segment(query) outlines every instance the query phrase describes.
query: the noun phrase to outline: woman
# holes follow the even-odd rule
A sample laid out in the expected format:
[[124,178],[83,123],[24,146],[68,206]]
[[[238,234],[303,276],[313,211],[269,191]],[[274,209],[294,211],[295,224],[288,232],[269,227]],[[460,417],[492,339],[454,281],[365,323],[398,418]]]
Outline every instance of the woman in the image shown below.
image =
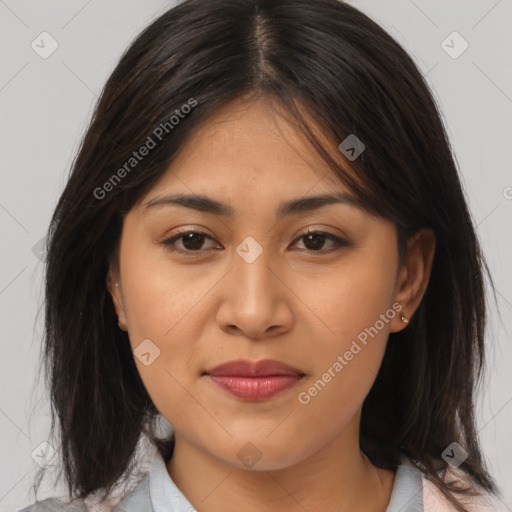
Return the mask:
[[[485,266],[444,127],[429,89],[410,57],[385,31],[357,9],[339,1],[187,0],[159,17],[131,45],[108,80],[52,220],[48,236],[45,359],[51,384],[53,431],[58,417],[64,471],[75,510],[199,511],[238,510],[376,511],[483,510],[482,500],[498,491],[486,469],[475,429],[474,397],[484,358],[485,301],[484,278]],[[145,437],[156,447],[150,470],[102,503],[93,498],[109,493],[133,477],[138,443]],[[27,507],[27,511],[60,510],[56,497]],[[158,419],[165,419],[173,428],[168,438],[157,433]]]

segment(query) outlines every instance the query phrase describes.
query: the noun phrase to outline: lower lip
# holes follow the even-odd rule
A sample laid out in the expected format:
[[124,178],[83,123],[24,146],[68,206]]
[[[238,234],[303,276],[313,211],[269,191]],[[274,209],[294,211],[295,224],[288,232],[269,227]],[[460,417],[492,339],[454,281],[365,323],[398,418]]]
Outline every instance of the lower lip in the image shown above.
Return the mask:
[[275,375],[260,377],[228,376],[217,376],[209,375],[212,381],[222,388],[238,398],[255,401],[262,401],[270,398],[294,386],[302,377],[299,375]]

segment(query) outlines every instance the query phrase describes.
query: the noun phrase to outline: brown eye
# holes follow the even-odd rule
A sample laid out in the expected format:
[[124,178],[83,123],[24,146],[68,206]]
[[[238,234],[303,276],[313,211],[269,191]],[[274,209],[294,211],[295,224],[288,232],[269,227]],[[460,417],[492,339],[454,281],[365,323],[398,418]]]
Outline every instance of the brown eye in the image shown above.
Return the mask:
[[[213,240],[214,239],[205,233],[197,231],[187,231],[178,234],[170,238],[163,241],[162,244],[167,248],[174,251],[189,252],[199,252],[204,244],[205,239]],[[176,248],[175,243],[181,239],[183,248]]]
[[[349,246],[350,244],[346,241],[330,233],[318,231],[309,231],[301,236],[296,240],[304,240],[304,245],[306,246],[306,250],[309,250],[313,252],[330,252],[333,248],[338,248],[344,246]],[[330,249],[323,249],[326,240],[330,240],[333,244]]]

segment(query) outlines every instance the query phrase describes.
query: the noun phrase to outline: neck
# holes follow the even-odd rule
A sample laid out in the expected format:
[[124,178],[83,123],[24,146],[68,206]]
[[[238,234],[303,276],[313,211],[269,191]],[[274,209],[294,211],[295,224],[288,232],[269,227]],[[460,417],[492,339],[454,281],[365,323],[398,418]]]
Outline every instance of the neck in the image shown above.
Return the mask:
[[167,464],[169,475],[193,506],[202,512],[220,512],[246,510],[257,512],[320,510],[324,512],[347,512],[355,510],[367,512],[385,512],[390,499],[394,478],[394,472],[375,467],[360,450],[358,443],[346,444],[346,436],[340,436],[307,458],[286,468],[274,470],[240,469],[213,456],[177,435],[173,455]]

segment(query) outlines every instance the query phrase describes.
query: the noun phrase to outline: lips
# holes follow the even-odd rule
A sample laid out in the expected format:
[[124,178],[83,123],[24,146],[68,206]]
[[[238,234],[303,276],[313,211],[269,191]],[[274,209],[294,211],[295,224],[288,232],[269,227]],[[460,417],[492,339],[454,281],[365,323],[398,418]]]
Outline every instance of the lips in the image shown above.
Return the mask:
[[255,362],[244,360],[235,360],[224,363],[206,371],[208,375],[223,376],[259,377],[281,375],[305,375],[302,371],[276,360],[266,359]]
[[205,374],[218,386],[232,395],[245,400],[254,401],[261,401],[266,400],[294,386],[305,374],[300,370],[279,361],[267,359],[256,362],[241,360],[231,361],[220,365],[206,371]]

